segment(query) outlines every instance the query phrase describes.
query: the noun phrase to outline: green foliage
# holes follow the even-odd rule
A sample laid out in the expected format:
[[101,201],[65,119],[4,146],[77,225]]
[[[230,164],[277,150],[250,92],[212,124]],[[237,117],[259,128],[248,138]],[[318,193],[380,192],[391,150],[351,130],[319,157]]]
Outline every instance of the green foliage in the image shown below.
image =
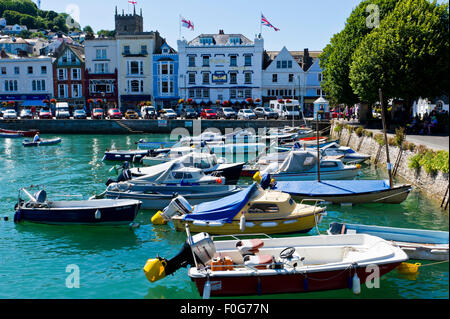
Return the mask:
[[334,129],[335,132],[340,133],[343,129],[343,125],[338,123],[338,125],[337,123]]
[[384,138],[383,134],[379,133],[374,135],[374,139],[379,145],[384,146],[385,144]]
[[364,128],[361,126],[360,126],[356,128],[355,131],[355,132],[358,137],[362,137],[364,133]]
[[366,137],[373,137],[373,132],[371,131],[365,130],[364,133]]
[[101,29],[103,30],[99,30],[97,33],[98,36],[113,37],[115,36],[115,32],[114,30],[110,31],[109,30],[105,30]]
[[449,152],[443,150],[435,152],[431,150],[427,149],[427,150],[421,153],[417,153],[417,154],[409,158],[408,167],[412,169],[418,170],[423,167],[425,171],[429,174],[437,174],[438,171],[448,174],[449,172]]
[[405,139],[405,129],[401,127],[395,130],[394,145],[399,147],[402,146],[403,142]]
[[[349,76],[353,92],[362,100],[373,103],[379,99],[377,88],[381,88],[385,97],[401,97],[409,101],[421,96],[439,96],[448,88],[449,58],[449,26],[448,3],[439,4],[425,0],[401,0],[396,6],[381,22],[379,27],[375,29],[364,38],[353,53]],[[426,70],[422,67],[427,64]]]

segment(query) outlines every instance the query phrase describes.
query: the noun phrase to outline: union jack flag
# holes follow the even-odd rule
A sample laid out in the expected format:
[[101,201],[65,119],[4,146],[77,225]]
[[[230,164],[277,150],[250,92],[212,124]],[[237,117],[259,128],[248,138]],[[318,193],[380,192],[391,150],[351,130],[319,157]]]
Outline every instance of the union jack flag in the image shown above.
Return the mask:
[[137,1],[128,1],[129,3],[135,5],[133,4],[137,4]]
[[274,26],[265,18],[263,14],[261,14],[261,23],[265,26],[271,27],[272,28],[276,31],[278,31],[281,29],[274,27],[276,26]]
[[194,30],[194,25],[191,21],[184,18],[181,18],[181,22],[182,26],[186,27],[186,28]]

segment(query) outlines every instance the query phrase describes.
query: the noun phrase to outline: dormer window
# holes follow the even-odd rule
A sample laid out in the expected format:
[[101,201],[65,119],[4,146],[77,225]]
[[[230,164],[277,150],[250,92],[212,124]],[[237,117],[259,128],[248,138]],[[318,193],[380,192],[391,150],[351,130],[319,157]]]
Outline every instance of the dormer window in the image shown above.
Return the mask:
[[200,43],[203,45],[212,45],[213,43],[213,38],[211,37],[204,37],[200,38]]
[[240,37],[230,37],[229,42],[231,43],[229,44],[236,45],[242,44],[241,43],[241,41]]

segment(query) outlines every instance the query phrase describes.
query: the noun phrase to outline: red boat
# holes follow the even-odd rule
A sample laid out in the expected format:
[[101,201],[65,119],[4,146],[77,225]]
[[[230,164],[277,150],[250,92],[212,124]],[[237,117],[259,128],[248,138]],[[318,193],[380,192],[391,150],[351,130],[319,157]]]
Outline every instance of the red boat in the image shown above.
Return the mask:
[[29,130],[25,131],[17,130],[11,130],[1,129],[0,127],[0,133],[4,133],[19,134],[25,137],[34,137],[37,133],[39,131],[35,130]]
[[191,237],[188,234],[188,240],[179,254],[169,260],[160,257],[148,260],[144,268],[145,275],[151,283],[161,279],[187,264],[191,265],[188,274],[197,287],[200,294],[205,298],[212,296],[230,296],[309,292],[339,289],[352,289],[355,294],[360,293],[362,285],[391,271],[409,258],[401,249],[378,237],[362,234],[323,236],[308,236],[277,238],[249,239],[240,239],[234,235],[225,235],[233,240],[213,240],[204,232]]

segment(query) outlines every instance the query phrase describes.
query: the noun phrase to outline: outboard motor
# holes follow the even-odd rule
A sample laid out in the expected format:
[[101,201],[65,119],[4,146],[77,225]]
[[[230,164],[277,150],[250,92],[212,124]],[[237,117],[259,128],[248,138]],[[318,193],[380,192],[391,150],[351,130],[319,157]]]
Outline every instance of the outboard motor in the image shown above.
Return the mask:
[[132,174],[130,170],[129,169],[129,163],[126,161],[125,161],[122,166],[122,170],[121,172],[116,179],[109,178],[105,184],[108,186],[112,183],[115,183],[124,182],[132,179]]
[[151,222],[155,225],[162,225],[167,223],[171,218],[177,214],[187,214],[191,213],[192,209],[191,205],[188,202],[183,196],[179,195],[173,199],[170,203],[163,211],[159,211],[151,218]]
[[192,243],[187,240],[178,254],[169,260],[159,257],[152,259],[148,259],[143,269],[144,272],[147,278],[150,282],[155,282],[173,273],[179,269],[188,265],[195,266],[196,261],[200,263],[204,266],[212,259],[216,251],[213,241],[207,233],[200,233],[192,236]]

